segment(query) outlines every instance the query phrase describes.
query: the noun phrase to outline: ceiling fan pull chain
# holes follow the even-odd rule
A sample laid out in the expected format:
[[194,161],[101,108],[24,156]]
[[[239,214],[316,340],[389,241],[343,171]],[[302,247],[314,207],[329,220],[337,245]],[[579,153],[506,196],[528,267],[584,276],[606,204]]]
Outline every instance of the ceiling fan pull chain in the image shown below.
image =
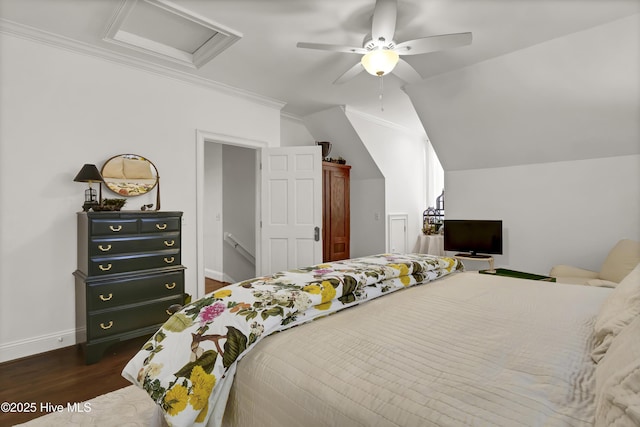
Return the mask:
[[380,92],[379,96],[380,104],[381,111],[384,111],[383,98],[383,92],[384,88],[383,81],[383,75],[380,75],[379,80],[380,78]]

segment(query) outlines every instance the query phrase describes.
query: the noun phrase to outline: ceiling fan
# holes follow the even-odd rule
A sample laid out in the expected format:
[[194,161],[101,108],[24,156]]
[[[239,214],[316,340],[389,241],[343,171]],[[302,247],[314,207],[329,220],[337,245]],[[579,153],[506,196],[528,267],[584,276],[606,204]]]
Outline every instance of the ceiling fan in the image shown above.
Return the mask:
[[359,54],[363,55],[360,61],[333,82],[335,84],[342,84],[365,70],[374,76],[383,76],[389,73],[393,73],[406,82],[413,83],[422,79],[419,73],[408,63],[399,57],[406,55],[417,55],[467,45],[472,42],[472,33],[469,32],[432,36],[396,43],[394,39],[396,26],[397,6],[397,0],[376,0],[372,21],[372,31],[365,38],[362,47],[354,47],[338,45],[315,43],[298,42],[296,47]]

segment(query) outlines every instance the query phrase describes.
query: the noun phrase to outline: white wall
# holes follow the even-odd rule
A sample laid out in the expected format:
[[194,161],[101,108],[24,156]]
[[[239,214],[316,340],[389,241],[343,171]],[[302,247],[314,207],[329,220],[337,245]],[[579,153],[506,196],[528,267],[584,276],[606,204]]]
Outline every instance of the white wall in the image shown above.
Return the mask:
[[385,189],[384,178],[379,168],[346,115],[344,106],[336,106],[304,117],[303,122],[316,141],[329,141],[333,143],[329,157],[334,158],[343,157],[351,167],[350,172],[350,256],[355,257],[385,252]]
[[294,118],[288,115],[281,115],[281,137],[280,146],[298,146],[317,145],[313,137],[308,130],[301,119]]
[[350,184],[351,197],[350,202],[350,225],[352,237],[350,244],[350,254],[352,258],[364,256],[386,252],[385,237],[385,220],[384,216],[385,208],[385,178],[375,178],[373,179],[351,179]]
[[[161,177],[162,209],[184,211],[182,260],[186,268],[186,291],[196,296],[196,129],[267,142],[272,147],[280,144],[280,105],[167,77],[151,72],[84,54],[3,34],[0,38],[0,90],[0,246],[0,359],[6,360],[73,344],[75,331],[74,284],[72,273],[76,268],[76,214],[83,201],[84,184],[72,182],[73,178],[84,163],[95,163],[100,167],[105,160],[118,153],[134,153],[146,156],[154,162]],[[144,199],[134,199],[126,208],[138,209]]]
[[317,140],[331,141],[333,145],[330,157],[344,157],[351,166],[351,257],[363,256],[387,251],[387,218],[389,214],[408,214],[408,247],[412,248],[422,227],[422,213],[427,206],[426,134],[417,135],[404,128],[346,107],[336,106],[305,117],[304,123]]
[[[225,145],[222,147],[223,217],[223,232],[231,233],[234,237],[249,253],[255,257],[256,249],[256,150],[249,148]],[[223,271],[227,282],[235,282],[252,278],[256,276],[256,266],[244,257],[228,243],[223,243]]]
[[503,219],[505,230],[505,255],[496,257],[496,265],[547,275],[553,264],[566,263],[597,270],[610,248],[622,237],[638,239],[640,184],[638,157],[640,153],[640,64],[638,60],[640,15],[631,16],[561,37],[428,79],[406,87],[445,171],[445,210],[447,219]]
[[431,143],[428,140],[425,147],[426,161],[426,167],[427,203],[427,207],[436,207],[436,199],[441,195],[444,188],[444,171],[435,151]]
[[316,141],[330,141],[332,145],[329,157],[334,158],[343,157],[352,168],[350,172],[351,179],[362,180],[382,178],[383,176],[378,166],[348,117],[345,113],[346,108],[342,106],[335,106],[303,117],[304,124]]
[[[367,116],[347,109],[346,114],[354,128],[384,176],[385,186],[384,194],[385,198],[385,212],[381,219],[386,224],[388,214],[408,214],[408,247],[412,248],[422,228],[422,214],[427,205],[426,167],[425,163],[426,155],[425,150],[426,136],[414,134],[400,127],[374,120]],[[367,215],[373,216],[375,212],[368,212]],[[363,196],[367,198],[373,196],[368,194]]]
[[502,219],[504,230],[504,256],[496,256],[496,266],[547,275],[551,267],[557,264],[567,264],[598,271],[608,252],[619,239],[626,238],[640,240],[640,155],[626,156],[507,167],[445,172],[447,219]]

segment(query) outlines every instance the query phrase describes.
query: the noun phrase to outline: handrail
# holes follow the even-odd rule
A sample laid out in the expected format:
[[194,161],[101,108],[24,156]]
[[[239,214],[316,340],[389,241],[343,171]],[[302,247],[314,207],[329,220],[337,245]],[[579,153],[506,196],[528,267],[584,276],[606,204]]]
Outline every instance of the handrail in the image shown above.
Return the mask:
[[232,234],[228,232],[224,232],[224,241],[231,245],[233,248],[255,266],[255,256],[244,247]]

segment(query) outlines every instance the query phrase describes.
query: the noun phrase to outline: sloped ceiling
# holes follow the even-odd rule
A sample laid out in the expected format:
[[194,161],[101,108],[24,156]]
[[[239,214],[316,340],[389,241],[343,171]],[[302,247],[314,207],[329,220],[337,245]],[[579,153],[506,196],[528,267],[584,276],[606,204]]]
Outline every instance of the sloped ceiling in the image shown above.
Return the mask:
[[640,154],[640,69],[639,65],[640,15],[635,15],[433,77],[406,89],[416,108],[445,170],[460,170]]
[[352,179],[370,179],[383,178],[383,175],[369,152],[365,146],[345,113],[345,108],[341,106],[336,106],[304,117],[304,123],[307,128],[316,141],[332,141],[332,147],[329,157],[335,158],[342,157],[349,160],[349,164],[353,167],[351,174]]
[[[435,145],[447,168],[466,168],[601,155],[594,143],[584,144],[567,137],[580,122],[579,117],[587,117],[592,135],[606,135],[620,123],[601,123],[615,116],[609,106],[606,84],[585,102],[593,107],[573,109],[582,102],[555,74],[596,67],[581,84],[566,76],[567,81],[584,94],[603,80],[617,80],[625,84],[631,79],[626,75],[620,80],[605,63],[627,54],[627,60],[622,66],[639,61],[638,49],[631,53],[632,44],[607,36],[607,45],[593,44],[594,53],[590,62],[587,39],[579,33],[640,13],[640,0],[398,0],[397,41],[433,35],[469,31],[473,33],[473,45],[407,58],[426,80],[403,91],[403,82],[393,76],[384,78],[384,111],[379,102],[380,85],[377,78],[363,73],[342,86],[331,85],[335,79],[359,60],[356,55],[299,49],[295,47],[297,41],[360,45],[369,28],[375,0],[136,0],[182,10],[204,21],[216,23],[216,28],[225,28],[242,37],[207,63],[195,68],[105,41],[105,35],[123,2],[114,0],[0,0],[0,31],[109,58],[120,57],[156,66],[159,72],[171,71],[173,76],[191,77],[284,103],[283,112],[296,117],[302,117],[340,105],[419,132],[426,132]],[[465,164],[454,162],[452,152],[468,150],[480,141],[509,140],[513,146],[483,144],[483,152],[495,157],[493,163],[485,156],[474,156]],[[627,151],[633,131],[609,139],[610,153]],[[542,123],[535,129],[524,118],[539,114],[543,116],[566,115],[566,124],[560,119]],[[541,152],[559,152],[559,157],[530,153],[531,143],[518,130],[523,121],[531,140],[536,140]],[[630,94],[616,104],[630,103],[625,116],[637,111],[637,101],[631,102],[634,87],[628,87]],[[553,149],[542,145],[556,126],[564,130],[553,141]],[[625,30],[624,37],[637,37],[637,18]],[[523,99],[544,96],[549,101],[526,104]],[[538,81],[544,90],[521,84],[520,80],[530,82]],[[566,102],[565,108],[546,111],[548,105]],[[597,116],[596,98],[606,100],[599,105],[605,114]],[[146,28],[144,34],[156,34],[155,28]],[[495,127],[498,115],[505,126]],[[512,111],[516,107],[523,112],[520,117]]]

